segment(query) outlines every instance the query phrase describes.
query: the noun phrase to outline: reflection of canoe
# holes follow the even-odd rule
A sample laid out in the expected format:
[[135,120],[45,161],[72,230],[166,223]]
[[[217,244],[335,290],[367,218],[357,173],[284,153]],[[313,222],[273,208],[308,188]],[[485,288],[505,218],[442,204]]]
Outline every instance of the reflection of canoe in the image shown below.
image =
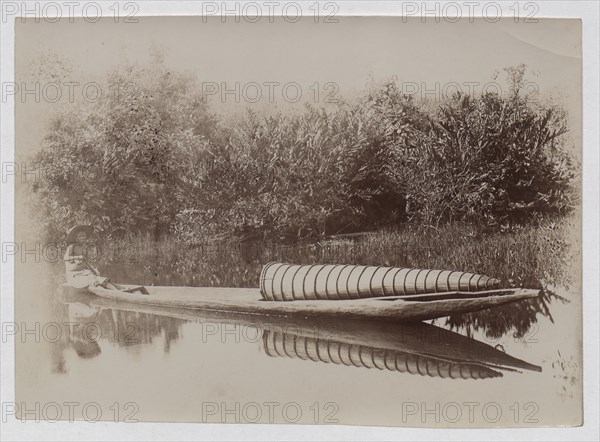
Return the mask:
[[333,317],[337,319],[367,319],[405,321],[416,321],[437,318],[453,314],[477,311],[505,304],[537,297],[538,290],[514,289],[507,289],[476,292],[453,292],[410,296],[330,301],[301,301],[283,302],[262,300],[258,289],[237,288],[153,287],[147,287],[149,295],[130,293],[98,287],[91,287],[87,289],[97,296],[117,301],[157,306],[222,311],[243,314],[314,318],[319,317]]
[[481,379],[501,377],[502,373],[480,364],[441,359],[434,357],[404,352],[346,343],[333,340],[325,341],[283,333],[266,331],[263,335],[263,343],[266,354],[272,357],[285,357],[351,366],[370,368],[436,377],[458,379]]
[[482,379],[502,376],[500,369],[512,370],[521,369],[541,371],[540,367],[515,358],[488,345],[456,333],[426,324],[391,324],[355,323],[346,321],[333,325],[322,324],[317,329],[296,324],[281,330],[267,330],[263,335],[263,345],[266,353],[273,357],[284,357],[350,366],[363,367],[443,378]]
[[67,302],[82,302],[98,308],[142,314],[148,314],[215,325],[220,324],[255,328],[263,333],[261,343],[266,355],[310,360],[343,365],[365,367],[445,378],[489,378],[501,376],[500,370],[524,370],[541,371],[540,367],[513,357],[486,344],[452,331],[424,323],[395,323],[375,321],[333,320],[327,318],[305,319],[292,319],[273,316],[245,315],[222,311],[179,308],[136,304],[112,300],[91,295],[77,294],[68,298]]

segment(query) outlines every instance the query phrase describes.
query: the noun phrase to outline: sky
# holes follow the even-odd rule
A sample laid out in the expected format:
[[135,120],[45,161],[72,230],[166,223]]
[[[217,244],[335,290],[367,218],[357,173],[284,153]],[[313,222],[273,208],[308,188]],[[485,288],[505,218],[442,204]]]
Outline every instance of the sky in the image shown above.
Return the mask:
[[[190,74],[214,94],[211,103],[220,113],[239,112],[250,106],[267,112],[288,110],[308,101],[323,106],[327,97],[353,97],[373,81],[377,83],[394,77],[406,91],[433,98],[460,87],[464,91],[481,92],[490,83],[495,72],[509,66],[527,64],[532,91],[559,99],[569,110],[573,132],[579,135],[581,120],[581,21],[574,19],[539,19],[538,23],[515,23],[511,18],[492,23],[481,19],[470,22],[466,19],[456,23],[430,21],[423,23],[420,18],[406,19],[399,17],[339,17],[339,23],[315,23],[309,17],[293,24],[280,20],[270,23],[266,18],[257,23],[237,22],[230,16],[225,24],[219,18],[183,17],[140,17],[138,23],[115,23],[109,18],[93,24],[80,19],[72,23],[66,19],[56,23],[28,21],[16,23],[15,71],[17,84],[34,81],[30,74],[32,63],[41,56],[54,54],[73,68],[72,80],[81,84],[101,78],[117,65],[128,63],[149,64],[154,54],[161,53],[166,66],[174,71]],[[68,107],[67,89],[63,88],[63,98],[57,103],[35,102],[32,95],[17,99],[17,152],[36,151],[51,115]],[[226,90],[234,90],[234,83],[239,83],[239,92],[222,95]]]

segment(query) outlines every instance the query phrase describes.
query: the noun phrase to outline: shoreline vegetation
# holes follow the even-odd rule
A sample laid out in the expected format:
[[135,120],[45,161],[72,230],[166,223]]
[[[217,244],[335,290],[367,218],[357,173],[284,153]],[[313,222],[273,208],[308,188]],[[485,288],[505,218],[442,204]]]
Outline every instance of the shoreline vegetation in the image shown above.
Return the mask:
[[263,115],[249,110],[244,117],[216,115],[193,79],[171,72],[158,62],[152,66],[120,66],[106,78],[107,84],[136,84],[135,93],[74,106],[54,118],[35,160],[45,176],[30,187],[49,239],[56,240],[74,223],[91,224],[106,236],[117,237],[125,233],[148,234],[157,240],[171,236],[191,245],[225,238],[242,241],[249,237],[276,243],[314,242],[331,235],[397,229],[406,224],[432,226],[434,231],[446,225],[473,225],[490,233],[535,224],[569,214],[579,203],[579,169],[568,132],[566,111],[552,100],[530,95],[523,90],[526,80],[526,66],[505,68],[506,91],[475,96],[455,94],[438,102],[419,102],[403,93],[394,80],[367,88],[361,96],[320,108],[308,105],[298,113]]
[[561,287],[567,290],[577,289],[578,282],[573,269],[580,245],[569,241],[570,232],[579,230],[575,216],[551,221],[534,226],[525,226],[504,232],[486,233],[474,225],[452,224],[435,229],[408,224],[393,230],[389,229],[373,232],[355,239],[333,239],[293,244],[270,243],[259,241],[221,241],[190,245],[171,236],[156,240],[149,235],[139,235],[105,241],[95,245],[97,252],[93,262],[111,269],[112,273],[125,280],[135,278],[137,283],[149,285],[217,286],[256,287],[262,266],[267,262],[276,261],[304,264],[352,264],[459,270],[478,273],[501,279],[504,286],[533,288],[548,291],[553,287]]

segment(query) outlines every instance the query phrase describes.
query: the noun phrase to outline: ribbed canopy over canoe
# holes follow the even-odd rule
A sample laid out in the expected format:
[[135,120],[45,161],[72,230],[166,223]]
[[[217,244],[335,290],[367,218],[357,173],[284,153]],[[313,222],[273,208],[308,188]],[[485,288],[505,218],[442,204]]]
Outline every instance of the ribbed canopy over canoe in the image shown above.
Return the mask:
[[478,291],[496,288],[501,281],[482,275],[456,271],[350,265],[298,265],[279,263],[268,263],[263,267],[260,278],[260,291],[263,299],[271,301],[320,300],[336,300],[411,295],[457,291]]

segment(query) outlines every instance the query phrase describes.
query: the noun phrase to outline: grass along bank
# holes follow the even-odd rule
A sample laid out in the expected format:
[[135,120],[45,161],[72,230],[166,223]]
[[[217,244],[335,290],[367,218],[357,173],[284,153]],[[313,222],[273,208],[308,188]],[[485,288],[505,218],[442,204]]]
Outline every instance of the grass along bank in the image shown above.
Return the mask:
[[137,236],[104,244],[97,263],[111,278],[125,282],[161,285],[256,287],[262,265],[270,261],[281,261],[295,263],[338,263],[460,270],[485,274],[501,279],[506,286],[546,289],[553,286],[578,289],[578,281],[574,274],[573,259],[579,252],[579,245],[568,239],[578,226],[575,216],[558,221],[545,221],[539,225],[516,228],[506,232],[486,233],[483,228],[471,225],[453,224],[436,229],[410,225],[393,230],[382,230],[355,240],[336,240],[294,245],[259,242],[235,243],[224,241],[209,244],[189,245],[173,239],[153,240],[147,236]]

